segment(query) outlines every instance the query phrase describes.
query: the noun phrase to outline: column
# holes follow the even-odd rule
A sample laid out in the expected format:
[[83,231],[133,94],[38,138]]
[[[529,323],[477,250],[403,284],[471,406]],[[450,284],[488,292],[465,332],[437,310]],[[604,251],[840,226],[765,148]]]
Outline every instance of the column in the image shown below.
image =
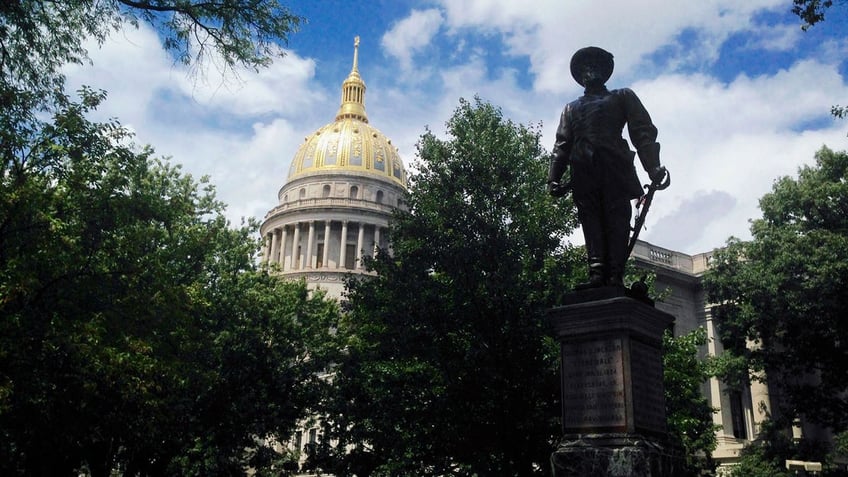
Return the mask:
[[[710,312],[708,310],[706,319],[707,339],[708,337],[707,345],[708,355],[714,357],[719,355],[723,351],[718,348],[719,339],[716,335],[715,325]],[[709,400],[712,407],[717,408],[721,408],[721,399],[722,393],[720,380],[714,376],[709,379]],[[712,418],[715,425],[720,426],[722,435],[732,434],[732,429],[728,432],[724,424],[723,413],[721,411],[713,413]]]
[[342,223],[341,235],[340,240],[340,254],[339,261],[336,268],[341,268],[345,267],[346,261],[346,249],[347,241],[348,225],[348,221],[344,220]]
[[277,229],[275,228],[270,232],[271,236],[271,249],[270,260],[272,263],[277,256],[279,245],[278,238]]
[[298,270],[299,268],[300,253],[298,249],[300,240],[300,223],[295,223],[294,226],[293,242],[292,247],[292,255],[291,270]]
[[363,264],[362,261],[362,255],[364,244],[364,223],[360,222],[359,227],[357,245],[356,254],[357,262],[354,268],[361,269]]
[[374,250],[372,253],[373,256],[376,256],[377,251],[380,245],[380,229],[379,225],[375,225],[374,236]]
[[284,271],[285,270],[286,254],[287,228],[286,224],[282,228],[279,256],[277,257],[279,261],[280,265],[280,269]]
[[312,259],[314,243],[315,229],[315,222],[310,220],[309,225],[307,242],[307,246],[305,256],[305,262],[303,268],[312,268]]
[[324,239],[324,244],[322,260],[323,268],[328,268],[329,265],[328,260],[328,254],[330,246],[330,241],[331,223],[328,219],[326,222],[325,220]]
[[262,258],[262,262],[268,262],[271,253],[270,246],[270,234],[266,233],[263,237],[261,248],[262,249],[261,253]]

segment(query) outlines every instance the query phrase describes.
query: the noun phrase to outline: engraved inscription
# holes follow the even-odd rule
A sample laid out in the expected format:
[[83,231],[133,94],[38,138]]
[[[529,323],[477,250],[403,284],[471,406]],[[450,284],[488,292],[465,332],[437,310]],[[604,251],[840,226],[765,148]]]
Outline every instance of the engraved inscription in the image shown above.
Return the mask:
[[637,341],[631,341],[631,363],[633,390],[634,418],[636,427],[656,431],[664,431],[666,427],[666,417],[663,386],[662,357],[659,349]]
[[562,376],[563,384],[563,427],[567,429],[581,429],[603,427],[620,427],[626,425],[626,418],[622,352],[622,342],[620,338],[562,345],[563,370]]

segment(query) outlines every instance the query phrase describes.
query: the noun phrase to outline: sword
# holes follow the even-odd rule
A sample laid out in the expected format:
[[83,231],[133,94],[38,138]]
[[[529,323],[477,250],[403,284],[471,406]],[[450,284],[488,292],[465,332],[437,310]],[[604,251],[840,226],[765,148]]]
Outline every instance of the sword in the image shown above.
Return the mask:
[[645,218],[652,202],[655,192],[659,190],[664,190],[669,187],[671,181],[670,174],[663,166],[662,169],[665,173],[664,178],[653,182],[649,185],[643,186],[648,192],[640,198],[636,205],[637,211],[637,215],[632,229],[633,233],[629,241],[626,256],[629,257],[634,247],[643,226],[644,228]]

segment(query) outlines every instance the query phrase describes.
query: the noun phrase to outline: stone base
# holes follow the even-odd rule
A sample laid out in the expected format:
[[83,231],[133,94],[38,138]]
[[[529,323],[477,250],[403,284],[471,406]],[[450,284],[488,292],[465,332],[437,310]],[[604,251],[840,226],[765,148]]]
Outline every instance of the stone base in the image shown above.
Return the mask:
[[551,456],[552,476],[557,477],[681,477],[684,466],[681,455],[669,446],[652,439],[633,434],[583,434],[564,437],[558,448]]

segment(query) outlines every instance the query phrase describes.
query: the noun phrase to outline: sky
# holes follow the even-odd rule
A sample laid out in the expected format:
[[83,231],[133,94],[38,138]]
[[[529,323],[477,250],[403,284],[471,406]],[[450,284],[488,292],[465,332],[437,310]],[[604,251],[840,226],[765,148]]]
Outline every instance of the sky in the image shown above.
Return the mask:
[[[116,118],[135,133],[138,144],[148,144],[196,178],[208,175],[235,226],[248,216],[260,219],[275,206],[292,158],[305,137],[333,120],[340,103],[341,84],[352,67],[354,36],[360,36],[359,70],[367,86],[366,108],[370,123],[393,141],[408,168],[414,171],[417,141],[427,128],[440,136],[461,98],[479,97],[501,108],[505,117],[519,123],[542,126],[544,145],[551,150],[562,106],[583,94],[569,73],[570,57],[581,46],[600,46],[615,55],[615,71],[607,84],[610,89],[629,87],[639,96],[658,128],[662,162],[672,174],[672,187],[657,194],[640,238],[665,248],[691,254],[707,252],[723,245],[730,236],[749,239],[750,220],[759,217],[758,200],[780,176],[796,176],[799,166],[813,164],[819,148],[847,149],[848,121],[830,117],[831,105],[848,103],[848,5],[831,8],[825,21],[802,32],[799,19],[790,13],[791,0],[608,0],[459,0],[281,1],[307,22],[281,47],[287,55],[260,71],[223,72],[212,64],[188,71],[163,50],[157,33],[144,25],[116,33],[101,46],[89,42],[90,65],[66,67],[67,85],[74,90],[83,84],[108,91],[108,98],[93,119]],[[579,232],[571,240],[582,243]]]

